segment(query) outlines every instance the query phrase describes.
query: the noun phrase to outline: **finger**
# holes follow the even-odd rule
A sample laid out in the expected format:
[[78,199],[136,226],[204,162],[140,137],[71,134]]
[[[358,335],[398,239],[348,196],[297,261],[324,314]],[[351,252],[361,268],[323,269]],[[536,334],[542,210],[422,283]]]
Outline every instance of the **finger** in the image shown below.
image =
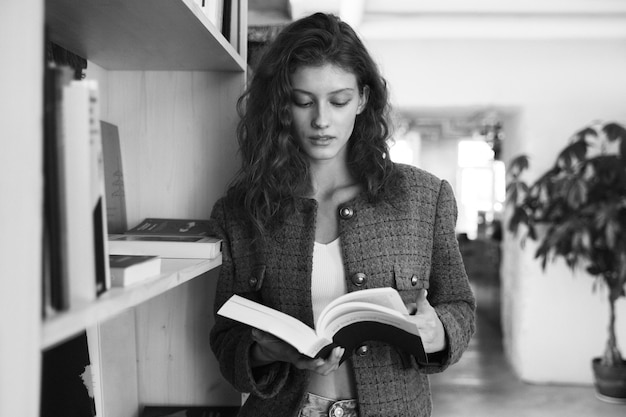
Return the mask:
[[342,358],[345,352],[345,349],[341,347],[336,347],[331,353],[331,355],[326,359],[325,363],[315,371],[323,375],[327,375],[337,370],[340,365],[341,358]]
[[260,330],[256,328],[252,328],[252,337],[254,341],[262,343],[265,342],[277,342],[282,340],[273,335],[264,331]]
[[336,347],[331,352],[329,356],[325,359],[318,358],[312,360],[303,356],[297,361],[293,362],[296,367],[300,369],[307,369],[322,375],[327,375],[335,370],[339,367],[340,361],[346,349],[340,347]]
[[417,311],[417,304],[415,303],[409,303],[405,305],[407,309],[409,315],[414,315]]
[[315,371],[320,368],[326,363],[322,358],[312,359],[302,356],[292,362],[296,368],[304,370],[308,370]]
[[427,289],[420,289],[416,298],[416,313],[422,313],[426,311],[430,306],[430,305],[427,299]]
[[335,348],[334,348],[331,355],[330,361],[338,366],[345,352],[345,348],[339,346]]
[[252,328],[251,333],[252,339],[257,342],[263,338],[262,331],[258,329],[254,328]]

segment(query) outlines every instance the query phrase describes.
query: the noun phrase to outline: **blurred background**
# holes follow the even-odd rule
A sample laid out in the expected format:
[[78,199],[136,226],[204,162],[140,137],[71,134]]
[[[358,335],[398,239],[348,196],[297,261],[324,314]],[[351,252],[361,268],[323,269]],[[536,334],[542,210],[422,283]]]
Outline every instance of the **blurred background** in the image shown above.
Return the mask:
[[[319,11],[335,13],[354,27],[374,56],[390,86],[396,128],[391,155],[393,160],[419,166],[451,182],[459,204],[458,234],[466,267],[479,303],[479,333],[460,364],[432,379],[435,402],[435,416],[456,415],[558,416],[573,415],[626,415],[626,406],[603,403],[594,398],[591,359],[602,354],[606,340],[608,302],[602,288],[593,289],[593,281],[583,272],[572,272],[560,261],[550,264],[545,272],[533,255],[536,248],[531,240],[522,248],[518,239],[506,230],[505,179],[508,161],[521,153],[530,156],[529,179],[551,166],[557,154],[575,132],[595,121],[626,122],[626,0],[530,0],[526,1],[456,0],[425,1],[421,0],[249,0],[249,63],[253,69],[259,53],[281,27],[292,20]],[[617,338],[621,350],[626,352],[626,303],[623,298],[617,304]]]

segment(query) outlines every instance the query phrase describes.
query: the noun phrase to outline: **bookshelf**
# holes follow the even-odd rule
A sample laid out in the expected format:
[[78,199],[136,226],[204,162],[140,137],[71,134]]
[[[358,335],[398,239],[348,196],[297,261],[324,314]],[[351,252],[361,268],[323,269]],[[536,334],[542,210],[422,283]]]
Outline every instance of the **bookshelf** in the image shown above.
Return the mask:
[[[3,289],[0,293],[2,340],[0,352],[0,415],[39,416],[41,353],[84,330],[96,345],[99,386],[96,408],[100,417],[138,417],[142,405],[236,405],[240,398],[222,379],[207,342],[212,318],[212,298],[220,260],[165,260],[162,275],[133,287],[113,289],[88,305],[41,320],[41,246],[43,185],[41,169],[43,151],[42,112],[44,25],[48,25],[50,40],[88,60],[87,78],[99,81],[101,118],[118,126],[125,169],[128,225],[132,225],[147,217],[206,218],[236,170],[235,104],[245,85],[247,52],[243,41],[238,52],[210,22],[193,0],[27,0],[8,3],[0,16],[0,45],[5,55],[15,57],[0,69],[2,90],[9,93],[0,98],[0,112],[7,136],[17,138],[9,149],[0,153],[0,183],[2,194],[15,196],[14,204],[1,204],[4,232],[0,238],[0,253],[9,254],[12,262],[0,262]],[[247,28],[246,13],[240,13],[240,38],[245,40]],[[247,0],[240,0],[240,10],[247,10]]]
[[78,2],[74,0],[47,0],[46,17],[51,29],[51,40],[109,70],[175,70],[243,71],[246,67],[245,54],[239,54],[222,35],[193,0],[141,0],[137,1],[121,0],[87,0]]
[[97,299],[94,303],[62,313],[47,319],[43,322],[41,348],[46,349],[50,348],[82,330],[98,324],[114,317],[128,309],[138,305],[189,281],[215,268],[221,264],[221,256],[214,259],[162,259],[161,274],[157,277],[152,278],[143,283],[123,288],[116,287],[111,289]]

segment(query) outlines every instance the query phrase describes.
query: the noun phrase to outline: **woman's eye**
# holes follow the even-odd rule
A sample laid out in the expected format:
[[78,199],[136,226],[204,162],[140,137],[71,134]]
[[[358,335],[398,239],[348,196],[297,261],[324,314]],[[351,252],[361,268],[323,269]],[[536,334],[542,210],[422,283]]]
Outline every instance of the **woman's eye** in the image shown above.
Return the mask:
[[332,105],[337,107],[341,107],[345,106],[349,103],[349,99],[348,101],[336,102],[332,102]]
[[312,102],[304,102],[294,101],[294,104],[299,107],[308,107],[312,105]]

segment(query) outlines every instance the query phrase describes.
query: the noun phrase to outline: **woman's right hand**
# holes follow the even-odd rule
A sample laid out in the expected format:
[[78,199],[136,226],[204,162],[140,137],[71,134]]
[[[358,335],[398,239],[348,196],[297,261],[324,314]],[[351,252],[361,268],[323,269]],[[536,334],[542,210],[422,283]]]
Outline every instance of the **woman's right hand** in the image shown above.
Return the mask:
[[339,362],[345,350],[340,347],[334,348],[327,359],[312,359],[299,353],[294,347],[270,334],[258,329],[252,329],[252,337],[255,342],[252,347],[251,352],[251,362],[253,367],[263,366],[273,362],[280,361],[291,363],[298,369],[306,369],[323,375],[327,375],[336,370],[339,366]]

